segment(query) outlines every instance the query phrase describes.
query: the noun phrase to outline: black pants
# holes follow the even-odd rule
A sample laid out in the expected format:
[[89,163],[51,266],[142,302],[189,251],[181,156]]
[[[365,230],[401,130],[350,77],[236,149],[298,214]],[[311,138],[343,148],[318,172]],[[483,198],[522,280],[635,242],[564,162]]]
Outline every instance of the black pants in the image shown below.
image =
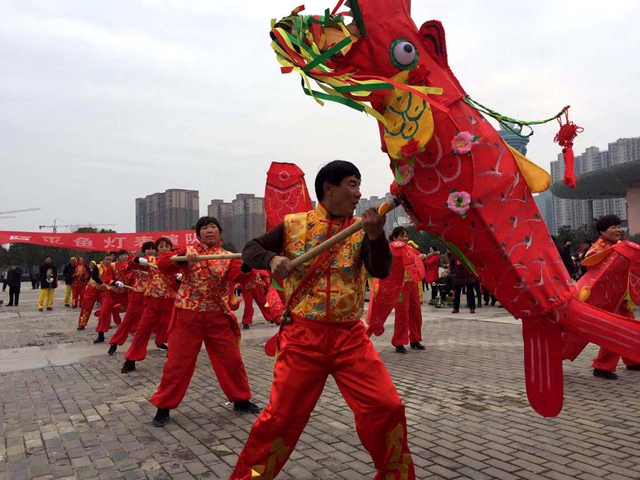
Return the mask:
[[491,305],[495,305],[496,301],[496,298],[492,295],[490,295],[489,291],[483,287],[482,289],[483,293],[483,297],[485,305],[486,303],[487,305],[489,301],[491,301]]
[[32,279],[31,281],[32,285],[32,289],[36,289],[38,286],[38,281],[36,279]]
[[10,286],[9,289],[9,305],[18,306],[19,302],[20,290],[20,286]]
[[[466,285],[466,295],[468,304],[470,309],[475,310],[476,304],[473,285]],[[453,310],[459,310],[462,289],[465,285],[454,285],[454,301]]]
[[2,292],[3,290],[3,292],[7,290],[6,289],[8,283],[5,279],[3,282]]

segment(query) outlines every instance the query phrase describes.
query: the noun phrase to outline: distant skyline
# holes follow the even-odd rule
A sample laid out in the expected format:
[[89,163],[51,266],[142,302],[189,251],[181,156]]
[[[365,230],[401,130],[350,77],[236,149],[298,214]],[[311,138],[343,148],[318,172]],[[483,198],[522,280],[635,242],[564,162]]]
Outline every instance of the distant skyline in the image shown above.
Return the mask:
[[[118,223],[110,228],[123,232],[135,232],[134,199],[173,188],[199,190],[201,213],[213,198],[231,201],[238,192],[263,196],[266,173],[271,161],[291,161],[304,170],[310,185],[321,165],[338,158],[354,161],[363,173],[362,196],[384,196],[392,180],[386,156],[381,153],[377,126],[372,118],[338,105],[319,106],[301,91],[298,77],[281,74],[269,41],[269,21],[287,14],[301,3],[288,0],[257,1],[205,0],[120,0],[91,2],[0,0],[0,211],[36,207],[41,211],[15,214],[15,219],[0,219],[0,230],[36,231],[41,224]],[[529,120],[549,117],[571,103],[571,119],[586,129],[574,142],[577,155],[592,145],[604,150],[611,141],[639,135],[640,99],[636,91],[640,62],[633,60],[633,46],[640,42],[640,31],[634,24],[640,13],[640,2],[623,0],[610,4],[582,1],[494,2],[413,0],[413,18],[417,25],[436,17],[446,28],[450,66],[468,93],[478,101],[508,116]],[[538,127],[527,148],[527,157],[547,170],[561,149],[553,143],[557,122]],[[336,0],[307,0],[306,13],[317,14],[335,6]]]

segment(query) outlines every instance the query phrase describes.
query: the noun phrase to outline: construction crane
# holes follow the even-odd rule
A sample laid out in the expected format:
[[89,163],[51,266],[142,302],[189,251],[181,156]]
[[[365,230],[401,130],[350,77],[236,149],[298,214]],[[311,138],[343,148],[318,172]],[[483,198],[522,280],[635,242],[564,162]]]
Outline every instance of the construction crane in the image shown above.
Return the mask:
[[62,225],[58,225],[56,219],[54,219],[53,225],[40,225],[39,228],[41,230],[44,228],[52,228],[52,233],[57,233],[57,228],[72,228],[77,229],[83,227],[87,227],[92,228],[100,226],[112,226],[119,225],[116,223],[94,224],[76,224]]
[[0,211],[0,219],[17,218],[14,216],[5,215],[5,214],[18,213],[32,211],[37,211],[42,209],[39,208],[31,208],[27,209],[23,209],[4,211]]

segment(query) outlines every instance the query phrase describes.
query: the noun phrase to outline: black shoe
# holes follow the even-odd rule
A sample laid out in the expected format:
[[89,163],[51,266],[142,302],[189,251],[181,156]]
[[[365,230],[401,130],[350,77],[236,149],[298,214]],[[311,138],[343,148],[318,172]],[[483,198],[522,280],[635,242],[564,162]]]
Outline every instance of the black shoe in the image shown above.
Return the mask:
[[121,369],[121,373],[128,373],[136,370],[135,361],[127,360],[126,359]]
[[495,306],[496,302],[494,301],[492,301],[491,304],[491,306]]
[[627,365],[626,368],[627,370],[636,371],[640,370],[640,364],[635,364],[633,365]]
[[82,331],[86,329],[85,328],[84,326],[78,326],[77,329],[78,331]]
[[10,307],[15,306],[12,304],[10,303],[5,306]]
[[69,304],[64,304],[64,307],[70,308],[72,306]]
[[395,348],[395,352],[398,353],[402,354],[406,354],[408,353],[405,347],[403,346],[398,346],[396,347]]
[[98,337],[92,342],[95,344],[102,343],[105,341],[104,332],[98,332]]
[[424,346],[419,342],[414,342],[416,343],[410,343],[411,350],[412,349],[424,350],[427,348]]
[[153,420],[153,426],[158,427],[164,427],[170,420],[170,410],[167,408],[158,408],[156,415]]
[[234,407],[232,408],[236,411],[243,413],[253,413],[255,414],[260,413],[261,409],[255,404],[249,400],[238,401],[234,402]]
[[613,380],[617,380],[618,378],[617,374],[613,372],[598,369],[594,368],[593,374],[594,376],[606,379]]
[[490,304],[488,302],[484,302],[484,305],[487,306]]
[[77,305],[75,305],[71,307],[74,309],[77,308]]
[[165,344],[161,344],[163,345],[157,345],[157,348],[165,350],[168,350],[168,346]]
[[113,355],[116,353],[118,345],[114,343],[115,344],[110,344],[110,347],[108,351],[108,355]]
[[243,329],[250,329],[250,325],[248,324],[243,324]]
[[48,307],[47,310],[48,311],[53,311],[53,308],[52,307]]

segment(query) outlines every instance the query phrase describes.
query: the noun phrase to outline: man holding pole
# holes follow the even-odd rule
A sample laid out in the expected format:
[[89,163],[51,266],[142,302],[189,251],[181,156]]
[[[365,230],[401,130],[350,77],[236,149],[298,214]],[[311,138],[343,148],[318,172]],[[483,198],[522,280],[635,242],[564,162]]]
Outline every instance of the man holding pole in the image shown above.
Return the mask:
[[332,375],[354,414],[358,435],[373,459],[379,478],[415,479],[414,467],[408,447],[404,406],[385,367],[369,339],[362,321],[366,271],[378,279],[389,275],[392,257],[384,232],[385,217],[372,208],[363,213],[360,230],[296,268],[298,260],[318,244],[341,236],[341,231],[352,232],[354,221],[353,214],[360,197],[360,172],[351,162],[333,161],[322,168],[316,177],[315,188],[319,203],[315,211],[287,215],[283,222],[264,235],[248,243],[243,252],[243,261],[253,268],[269,269],[276,278],[284,279],[286,306],[283,323],[277,339],[278,354],[269,404],[253,426],[246,444],[240,455],[231,479],[275,478],[291,454],[323,390],[328,375]]
[[216,217],[201,217],[196,224],[196,233],[201,244],[160,255],[157,264],[161,272],[168,276],[182,274],[181,281],[169,330],[169,344],[168,357],[158,389],[151,399],[151,403],[159,409],[152,423],[156,426],[164,426],[169,420],[169,411],[178,407],[187,390],[195,369],[197,357],[204,342],[212,366],[222,390],[238,412],[258,413],[260,409],[250,401],[251,393],[240,349],[240,331],[237,320],[230,309],[228,299],[231,282],[235,282],[241,275],[242,261],[238,258],[233,259],[201,260],[199,256],[231,253],[222,249],[220,237],[222,230]]

